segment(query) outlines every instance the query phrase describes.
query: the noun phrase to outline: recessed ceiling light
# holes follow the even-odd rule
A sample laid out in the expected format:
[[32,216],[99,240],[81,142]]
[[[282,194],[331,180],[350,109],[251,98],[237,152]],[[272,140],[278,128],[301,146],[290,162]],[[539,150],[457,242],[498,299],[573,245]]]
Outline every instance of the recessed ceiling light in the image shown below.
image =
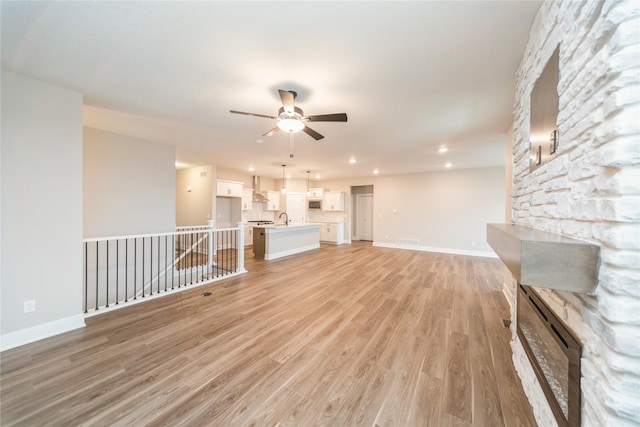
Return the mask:
[[445,146],[441,146],[438,150],[439,153],[444,153],[448,151],[448,148]]
[[351,158],[349,161],[350,164],[354,164],[356,163],[356,159],[355,158]]
[[318,174],[316,174],[315,177],[316,179],[320,179],[320,175]]
[[445,164],[446,169],[447,168],[451,168],[452,166],[453,165],[449,162]]
[[375,174],[379,174],[379,170],[378,169],[374,169],[373,172]]
[[261,139],[256,139],[256,143],[258,144],[262,144],[263,142],[263,140]]
[[254,171],[254,167],[251,166],[247,169],[252,172]]

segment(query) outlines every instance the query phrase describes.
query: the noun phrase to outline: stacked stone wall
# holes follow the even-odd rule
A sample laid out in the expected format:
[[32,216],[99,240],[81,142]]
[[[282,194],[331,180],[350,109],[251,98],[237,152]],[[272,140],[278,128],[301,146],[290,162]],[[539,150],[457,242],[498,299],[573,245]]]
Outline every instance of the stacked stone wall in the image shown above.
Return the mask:
[[[636,426],[640,424],[640,0],[587,1],[548,1],[542,4],[531,30],[531,36],[517,74],[514,110],[512,207],[514,223],[577,238],[600,245],[599,283],[592,295],[586,295],[538,289],[543,299],[566,323],[582,344],[581,415],[583,426]],[[557,158],[529,173],[530,93],[548,59],[558,45],[560,58],[558,92],[559,98],[558,128],[560,137]],[[540,426],[552,426],[556,423],[513,327],[514,361]],[[513,316],[515,321],[515,301],[511,301]]]

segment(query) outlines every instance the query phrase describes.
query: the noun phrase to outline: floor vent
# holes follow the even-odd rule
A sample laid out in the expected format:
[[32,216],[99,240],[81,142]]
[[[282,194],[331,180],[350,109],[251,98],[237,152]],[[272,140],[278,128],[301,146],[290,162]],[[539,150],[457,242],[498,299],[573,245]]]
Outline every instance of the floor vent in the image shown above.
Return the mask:
[[396,238],[396,244],[414,246],[418,246],[421,244],[420,243],[419,239],[401,238]]

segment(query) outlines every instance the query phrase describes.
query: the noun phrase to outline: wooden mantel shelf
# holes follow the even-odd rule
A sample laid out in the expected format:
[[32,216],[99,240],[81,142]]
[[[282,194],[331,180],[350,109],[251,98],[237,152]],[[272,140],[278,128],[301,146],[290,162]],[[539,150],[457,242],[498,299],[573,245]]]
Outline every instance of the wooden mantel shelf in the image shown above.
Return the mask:
[[520,284],[522,284],[565,291],[589,294],[594,290],[598,282],[599,246],[560,235],[542,231],[522,226],[507,224],[487,224],[487,241]]

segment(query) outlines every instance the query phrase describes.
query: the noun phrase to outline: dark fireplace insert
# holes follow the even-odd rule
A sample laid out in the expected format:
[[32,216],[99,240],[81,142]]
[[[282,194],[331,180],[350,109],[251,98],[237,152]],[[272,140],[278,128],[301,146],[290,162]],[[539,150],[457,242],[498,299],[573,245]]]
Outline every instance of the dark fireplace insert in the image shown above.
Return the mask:
[[558,423],[562,427],[573,427],[580,426],[581,407],[580,384],[580,368],[581,346],[554,312],[548,307],[531,287],[519,283],[518,288],[517,315],[517,333]]

